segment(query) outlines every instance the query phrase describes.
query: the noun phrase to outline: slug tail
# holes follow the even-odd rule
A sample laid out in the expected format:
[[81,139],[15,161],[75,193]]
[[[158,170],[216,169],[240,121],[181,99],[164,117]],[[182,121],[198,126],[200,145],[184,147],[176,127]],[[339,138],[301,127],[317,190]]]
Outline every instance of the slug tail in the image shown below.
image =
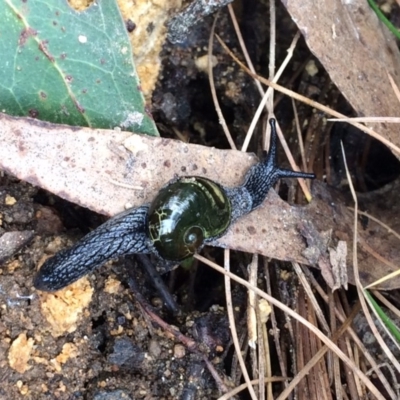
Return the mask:
[[52,292],[62,289],[103,264],[107,261],[128,254],[151,253],[151,244],[146,233],[147,214],[148,206],[143,206],[136,209],[131,209],[114,217],[84,237],[70,248],[60,252],[47,260],[42,266],[35,277],[33,283],[36,289],[43,291]]

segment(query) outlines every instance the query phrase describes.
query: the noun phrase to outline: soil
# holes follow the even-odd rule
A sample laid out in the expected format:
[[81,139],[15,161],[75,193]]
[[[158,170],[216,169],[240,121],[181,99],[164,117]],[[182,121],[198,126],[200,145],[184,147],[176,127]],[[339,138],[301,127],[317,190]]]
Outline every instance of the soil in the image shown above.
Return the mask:
[[[224,301],[222,277],[194,264],[191,271],[173,271],[163,276],[179,306],[179,311],[176,315],[163,306],[164,302],[134,258],[109,263],[78,283],[57,294],[40,294],[33,288],[32,280],[37,269],[47,257],[72,244],[92,227],[99,224],[99,217],[4,174],[0,179],[0,237],[7,232],[18,232],[17,236],[9,237],[0,258],[0,399],[93,399],[100,400],[123,399],[210,399],[219,397],[219,383],[213,378],[203,359],[208,358],[224,385],[229,386],[225,378],[232,370],[232,354]],[[163,135],[174,137],[173,131],[178,130],[189,141],[228,149],[209,92],[207,75],[196,67],[195,61],[205,54],[212,18],[207,18],[194,28],[183,48],[166,44],[163,57],[163,72],[153,97],[153,114]],[[219,63],[214,71],[216,86],[223,110],[236,143],[241,143],[259,98],[253,83],[229,58],[219,46],[215,44],[215,54]],[[242,3],[241,26],[252,57],[260,74],[267,75],[265,48],[268,44],[265,3],[254,0]],[[320,72],[316,76],[300,75],[293,84],[298,90],[317,97],[328,78],[322,67],[318,65]],[[279,35],[278,60],[283,58],[295,28],[284,9],[279,9]],[[237,54],[238,44],[227,14],[223,12],[219,18],[218,33]],[[282,98],[276,111],[278,119],[290,130],[292,122],[289,100]],[[311,56],[303,42],[296,51],[293,64],[298,66]],[[348,106],[333,87],[325,96],[335,100],[337,107],[344,109]],[[141,304],[131,286],[127,268],[134,272],[136,284],[145,300]],[[235,289],[235,306],[244,311],[246,304],[245,293]],[[171,327],[162,329],[146,310],[151,309]],[[238,270],[249,263],[245,255],[236,255]],[[212,258],[221,260],[221,250],[207,250]],[[300,116],[305,120],[311,111],[299,106]],[[173,325],[186,337],[179,340]],[[259,142],[253,141],[252,150],[257,151]],[[340,182],[342,175],[338,172],[334,182]]]
[[[203,354],[210,358],[222,374],[222,354],[229,339],[229,332],[225,316],[217,306],[203,314],[193,308],[174,316],[163,307],[163,303],[136,263],[128,266],[126,261],[122,260],[106,266],[99,271],[56,293],[39,293],[32,287],[32,279],[38,266],[50,255],[69,245],[81,235],[76,228],[64,230],[61,215],[55,208],[41,205],[36,200],[43,200],[43,192],[40,196],[38,189],[9,177],[2,177],[0,188],[0,214],[2,218],[1,233],[17,231],[35,232],[29,237],[29,245],[8,243],[14,253],[2,266],[0,278],[0,300],[1,308],[0,333],[1,399],[36,399],[55,398],[60,399],[179,398],[184,391],[197,393],[196,398],[212,398],[217,396],[216,388],[209,374],[204,373]],[[191,337],[201,338],[202,347],[195,350],[186,347],[169,332],[152,323],[133,296],[127,281],[126,268],[133,268],[137,283],[148,287],[140,290],[151,302],[155,313],[178,326],[181,332]],[[62,207],[74,209],[73,205],[65,203]],[[187,381],[192,374],[193,382]]]

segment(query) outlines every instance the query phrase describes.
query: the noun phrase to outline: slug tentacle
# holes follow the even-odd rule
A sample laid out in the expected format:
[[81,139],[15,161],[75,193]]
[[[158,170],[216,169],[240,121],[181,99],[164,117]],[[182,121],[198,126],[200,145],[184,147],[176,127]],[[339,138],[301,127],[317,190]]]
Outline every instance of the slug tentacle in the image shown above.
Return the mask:
[[266,197],[270,188],[281,178],[296,178],[315,179],[315,174],[278,168],[276,159],[277,155],[277,141],[276,124],[275,119],[270,118],[271,134],[270,149],[268,153],[264,152],[263,158],[260,163],[253,166],[249,171],[245,179],[244,187],[248,192],[252,200],[251,211],[263,203]]
[[154,252],[153,246],[146,233],[148,206],[143,206],[136,209],[131,209],[124,212],[111,219],[87,235],[70,248],[58,253],[53,257],[46,260],[37,274],[34,280],[34,286],[38,289],[44,291],[56,291],[72,283],[81,277],[89,273],[95,268],[100,266],[108,260],[129,254],[150,253]]

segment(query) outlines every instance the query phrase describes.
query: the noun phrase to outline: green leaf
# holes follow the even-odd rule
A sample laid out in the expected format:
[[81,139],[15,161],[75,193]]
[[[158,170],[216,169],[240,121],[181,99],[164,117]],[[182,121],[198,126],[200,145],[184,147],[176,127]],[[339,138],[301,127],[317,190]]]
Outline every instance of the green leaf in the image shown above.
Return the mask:
[[379,7],[374,0],[368,0],[368,2],[370,6],[374,11],[378,17],[381,22],[386,25],[389,30],[395,35],[397,39],[400,39],[400,32],[388,19],[380,9]]
[[368,290],[364,290],[365,293],[374,308],[381,319],[382,321],[386,326],[389,331],[397,341],[399,344],[400,342],[400,331],[399,329],[389,316],[378,304]]
[[47,121],[96,128],[108,128],[121,127],[121,129],[153,135],[158,135],[154,122],[145,109],[144,99],[140,89],[140,84],[134,66],[130,44],[124,24],[115,0],[100,0],[82,13],[71,9],[66,0],[0,0],[0,111],[17,116],[32,116]]

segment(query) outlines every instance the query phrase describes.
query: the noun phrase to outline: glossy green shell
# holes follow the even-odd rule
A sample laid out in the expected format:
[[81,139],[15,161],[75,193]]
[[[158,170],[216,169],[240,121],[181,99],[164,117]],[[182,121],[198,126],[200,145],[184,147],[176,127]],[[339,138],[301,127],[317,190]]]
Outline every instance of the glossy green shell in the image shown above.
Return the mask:
[[179,261],[192,256],[202,245],[205,239],[220,237],[229,227],[231,220],[231,204],[223,188],[211,180],[200,177],[184,177],[160,190],[149,209],[148,230],[149,236],[159,255],[166,260]]

